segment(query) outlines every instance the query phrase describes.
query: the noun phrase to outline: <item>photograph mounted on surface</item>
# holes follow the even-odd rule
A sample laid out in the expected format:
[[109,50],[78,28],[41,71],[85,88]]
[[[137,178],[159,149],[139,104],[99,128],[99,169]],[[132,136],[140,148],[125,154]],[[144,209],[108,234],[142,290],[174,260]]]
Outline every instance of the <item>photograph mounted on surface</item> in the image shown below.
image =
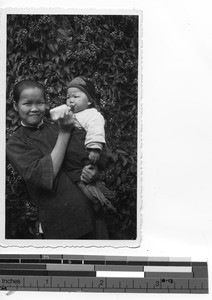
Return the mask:
[[24,240],[27,245],[27,239],[34,244],[47,242],[50,246],[52,240],[68,240],[72,244],[111,245],[121,242],[125,245],[140,241],[140,218],[141,196],[138,190],[139,167],[140,163],[138,159],[139,144],[140,104],[141,106],[139,74],[140,52],[139,48],[140,22],[138,13],[121,14],[117,13],[106,14],[102,13],[94,14],[42,14],[37,11],[29,13],[5,13],[6,29],[6,156],[5,241]]

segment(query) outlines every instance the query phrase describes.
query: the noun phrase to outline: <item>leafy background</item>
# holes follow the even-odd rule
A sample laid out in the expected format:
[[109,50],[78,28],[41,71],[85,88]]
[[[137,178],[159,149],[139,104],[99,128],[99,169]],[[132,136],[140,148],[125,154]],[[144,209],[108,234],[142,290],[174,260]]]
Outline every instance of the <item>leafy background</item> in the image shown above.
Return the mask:
[[[20,121],[12,105],[14,84],[23,79],[29,78],[37,80],[44,85],[46,91],[47,107],[51,108],[64,103],[67,83],[75,77],[81,75],[91,78],[94,82],[98,98],[98,106],[106,121],[106,136],[107,142],[113,154],[114,162],[110,167],[100,173],[101,178],[109,188],[115,192],[116,196],[113,204],[118,209],[116,213],[107,212],[107,222],[111,239],[135,239],[136,235],[137,161],[137,101],[138,55],[138,17],[130,15],[7,15],[7,100],[7,138],[9,138],[18,127]],[[32,206],[26,192],[24,182],[7,160],[6,169],[6,238],[37,238],[36,226],[37,216],[37,208]]]

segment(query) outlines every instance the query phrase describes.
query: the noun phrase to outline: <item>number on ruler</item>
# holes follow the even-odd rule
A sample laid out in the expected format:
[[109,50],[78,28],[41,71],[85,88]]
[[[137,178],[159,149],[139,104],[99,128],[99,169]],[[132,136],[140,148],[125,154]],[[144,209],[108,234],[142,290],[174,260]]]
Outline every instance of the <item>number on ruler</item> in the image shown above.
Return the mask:
[[159,287],[160,283],[159,281],[156,281],[155,285],[157,286],[155,287]]
[[103,286],[104,285],[104,281],[102,280],[100,280],[99,287]]

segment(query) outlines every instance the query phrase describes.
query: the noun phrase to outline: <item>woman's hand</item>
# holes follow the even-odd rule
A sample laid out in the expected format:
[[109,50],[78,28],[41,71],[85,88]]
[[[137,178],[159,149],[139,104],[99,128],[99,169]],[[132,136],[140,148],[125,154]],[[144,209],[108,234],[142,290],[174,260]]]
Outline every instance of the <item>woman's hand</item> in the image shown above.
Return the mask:
[[82,171],[81,180],[86,183],[89,183],[95,180],[99,177],[99,173],[98,168],[94,165],[88,165],[84,167]]
[[67,109],[62,113],[58,119],[59,130],[60,129],[62,131],[70,131],[72,128],[74,124],[74,115],[70,108],[71,107],[67,107]]

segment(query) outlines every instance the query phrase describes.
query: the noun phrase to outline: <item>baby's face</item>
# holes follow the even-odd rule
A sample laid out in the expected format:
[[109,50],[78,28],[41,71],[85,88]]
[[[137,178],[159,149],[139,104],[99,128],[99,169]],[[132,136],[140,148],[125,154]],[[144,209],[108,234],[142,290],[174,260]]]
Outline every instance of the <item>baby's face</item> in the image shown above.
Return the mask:
[[66,102],[67,106],[71,107],[73,112],[77,113],[78,112],[82,111],[88,108],[89,105],[91,104],[87,96],[84,92],[79,89],[75,87],[72,87],[67,90],[67,98]]

